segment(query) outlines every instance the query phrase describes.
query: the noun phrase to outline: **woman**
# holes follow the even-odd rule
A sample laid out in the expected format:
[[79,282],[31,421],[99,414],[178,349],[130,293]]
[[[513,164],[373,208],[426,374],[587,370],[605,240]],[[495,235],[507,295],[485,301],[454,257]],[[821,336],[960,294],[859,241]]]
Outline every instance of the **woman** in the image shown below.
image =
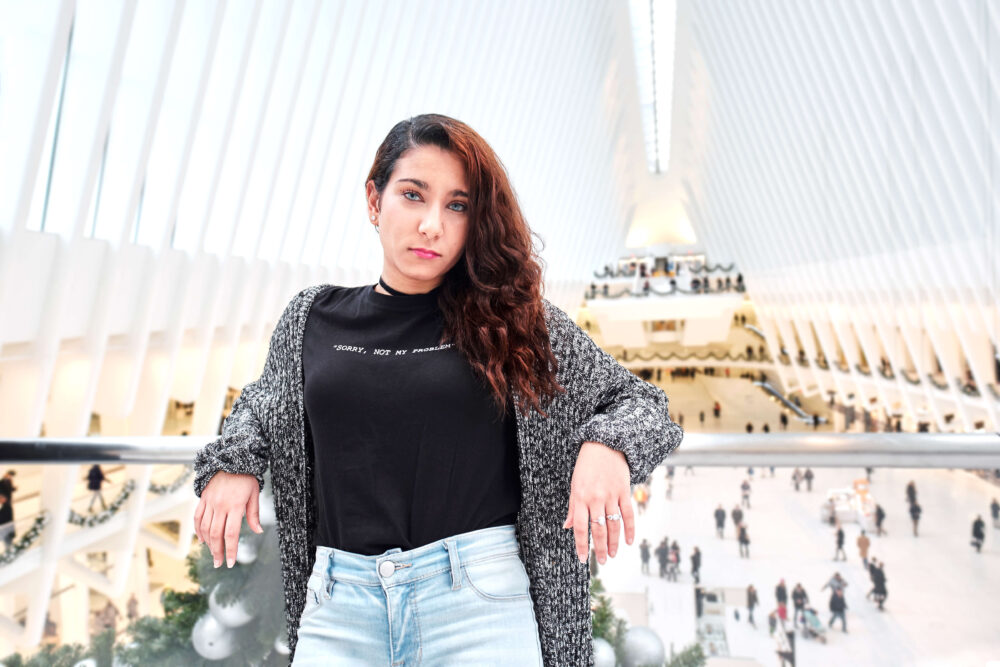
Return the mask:
[[568,316],[541,296],[541,270],[531,247],[531,235],[502,164],[485,141],[468,126],[445,116],[427,113],[396,124],[380,146],[366,182],[369,221],[379,235],[384,259],[378,286],[315,285],[296,294],[277,323],[261,377],[242,389],[220,436],[197,454],[195,526],[218,564],[234,562],[242,516],[259,533],[258,496],[266,467],[271,466],[284,581],[288,642],[294,664],[387,664],[419,659],[436,664],[592,664],[588,559],[591,536],[599,562],[616,555],[622,528],[628,545],[635,536],[629,485],[641,483],[680,442],[684,431],[669,419],[667,395],[634,375],[601,349]]

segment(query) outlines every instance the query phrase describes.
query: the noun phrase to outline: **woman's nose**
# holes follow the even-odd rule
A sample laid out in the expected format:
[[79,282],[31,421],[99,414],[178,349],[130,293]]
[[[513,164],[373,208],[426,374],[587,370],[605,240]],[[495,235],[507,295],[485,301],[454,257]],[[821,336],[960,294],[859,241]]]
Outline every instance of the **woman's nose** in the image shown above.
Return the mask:
[[427,213],[421,222],[419,227],[420,231],[432,239],[436,238],[440,235],[442,228],[440,212],[435,208]]

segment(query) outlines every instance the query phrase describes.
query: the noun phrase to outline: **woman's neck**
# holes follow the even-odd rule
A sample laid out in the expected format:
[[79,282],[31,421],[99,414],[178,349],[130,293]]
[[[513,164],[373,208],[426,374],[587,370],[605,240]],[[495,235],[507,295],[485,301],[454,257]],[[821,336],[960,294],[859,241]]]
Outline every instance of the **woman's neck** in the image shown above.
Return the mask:
[[440,287],[440,283],[431,289],[422,289],[417,288],[405,289],[398,288],[394,285],[390,283],[381,275],[379,281],[374,287],[375,291],[381,294],[389,296],[418,296],[424,294],[428,294],[435,291]]

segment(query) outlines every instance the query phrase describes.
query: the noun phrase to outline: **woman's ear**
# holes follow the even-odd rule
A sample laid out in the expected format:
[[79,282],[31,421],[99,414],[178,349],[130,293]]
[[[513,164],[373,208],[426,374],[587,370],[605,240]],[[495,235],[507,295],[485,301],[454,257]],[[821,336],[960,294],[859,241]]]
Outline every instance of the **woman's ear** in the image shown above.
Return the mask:
[[369,179],[366,183],[366,200],[369,218],[374,215],[377,219],[379,207],[380,208],[379,196],[373,180]]

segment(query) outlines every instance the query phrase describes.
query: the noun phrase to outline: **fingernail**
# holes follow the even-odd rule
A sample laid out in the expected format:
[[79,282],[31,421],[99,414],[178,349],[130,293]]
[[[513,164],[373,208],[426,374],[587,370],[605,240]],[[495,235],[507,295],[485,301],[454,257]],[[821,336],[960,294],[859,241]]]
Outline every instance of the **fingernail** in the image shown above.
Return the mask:
[[228,568],[232,568],[234,564],[235,560],[234,558],[231,558],[227,559],[227,566]]
[[613,549],[612,551],[609,552],[609,556],[612,557],[614,557],[616,553]]
[[604,564],[605,562],[605,558],[603,557],[599,557],[599,563]]
[[221,565],[221,559],[216,558],[215,560],[214,558],[214,567],[217,568]]

